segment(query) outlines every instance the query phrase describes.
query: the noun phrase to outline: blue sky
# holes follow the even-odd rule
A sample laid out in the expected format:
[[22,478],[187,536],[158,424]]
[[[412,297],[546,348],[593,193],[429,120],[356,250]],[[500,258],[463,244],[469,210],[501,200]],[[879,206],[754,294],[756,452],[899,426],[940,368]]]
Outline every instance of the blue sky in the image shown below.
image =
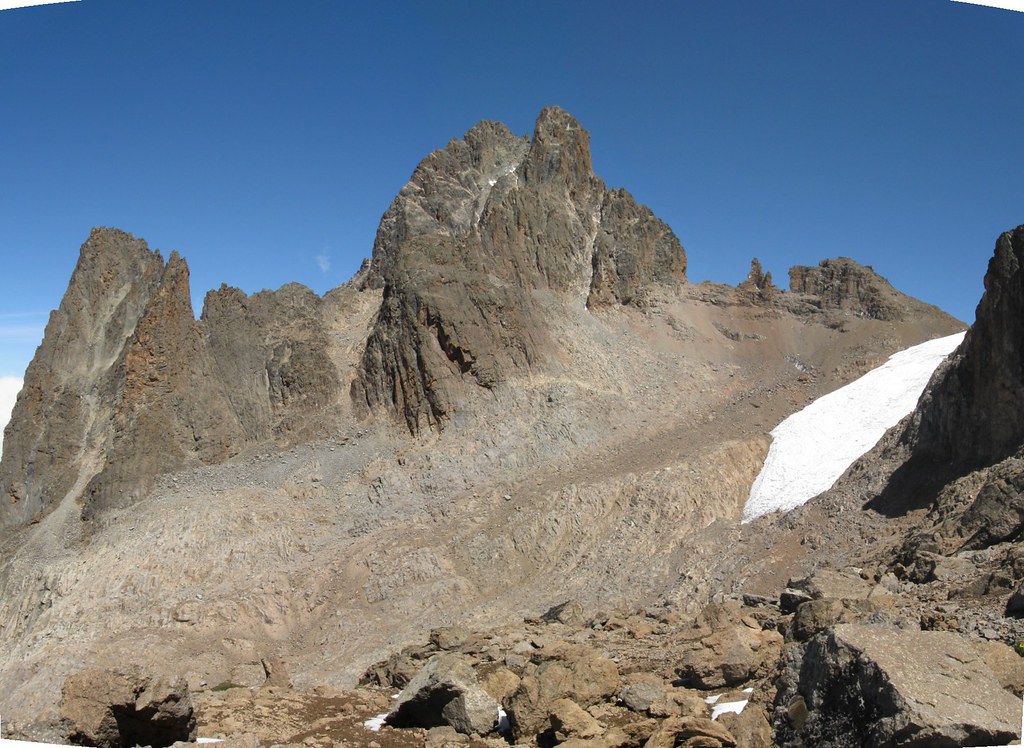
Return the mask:
[[755,254],[781,283],[789,267],[845,254],[874,267],[901,289],[971,322],[997,234],[1024,222],[1024,93],[1024,14],[940,0],[825,0],[637,2],[242,2],[231,0],[84,1],[0,12],[0,375],[20,375],[38,344],[47,312],[58,305],[89,227],[106,224],[130,231],[165,253],[177,248],[190,263],[197,315],[204,292],[224,282],[252,292],[297,280],[321,293],[347,280],[370,251],[378,220],[421,158],[484,118],[503,121],[519,134],[530,133],[538,110],[551,103],[570,110],[591,133],[595,169],[610,186],[624,186],[672,226],[688,251],[691,280],[740,281]]

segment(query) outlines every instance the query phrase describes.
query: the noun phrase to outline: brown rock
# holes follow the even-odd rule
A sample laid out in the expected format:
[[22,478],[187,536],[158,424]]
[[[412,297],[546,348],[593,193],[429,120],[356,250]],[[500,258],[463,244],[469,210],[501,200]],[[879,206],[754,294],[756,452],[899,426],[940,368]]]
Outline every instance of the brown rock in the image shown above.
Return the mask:
[[740,714],[728,713],[720,715],[717,721],[733,735],[737,746],[744,748],[773,748],[774,743],[771,725],[763,709],[756,704],[748,703]]
[[665,720],[657,730],[644,744],[644,748],[674,748],[678,746],[706,746],[710,748],[720,748],[737,745],[733,736],[724,726],[707,718],[695,717],[675,717]]
[[514,736],[517,740],[538,734],[548,727],[551,704],[559,699],[568,698],[584,708],[613,696],[618,691],[620,683],[617,667],[609,659],[590,652],[567,661],[548,661],[539,666],[534,674],[525,675],[516,691],[504,702]]
[[129,748],[136,745],[147,745],[157,748],[168,746],[178,741],[190,742],[196,739],[196,722],[188,687],[183,678],[174,681],[146,676],[139,671],[112,671],[95,669],[83,671],[69,677],[64,684],[60,709],[61,718],[70,722],[70,740],[102,748]]
[[1024,658],[1011,647],[1001,642],[995,641],[974,641],[974,647],[994,674],[1001,687],[1020,697],[1024,696]]
[[549,710],[549,720],[556,739],[561,742],[571,738],[588,739],[599,735],[605,730],[596,720],[571,699],[559,699],[551,703]]

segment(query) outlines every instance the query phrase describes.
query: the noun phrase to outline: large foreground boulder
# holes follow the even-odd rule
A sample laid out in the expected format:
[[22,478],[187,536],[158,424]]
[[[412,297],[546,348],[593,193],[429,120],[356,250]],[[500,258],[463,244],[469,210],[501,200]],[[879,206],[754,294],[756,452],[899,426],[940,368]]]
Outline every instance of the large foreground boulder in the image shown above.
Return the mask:
[[906,631],[887,627],[845,624],[821,632],[804,645],[790,647],[786,674],[781,681],[774,717],[777,743],[786,746],[811,745],[823,748],[859,748],[863,746],[949,746],[1007,744],[1019,735],[1021,703],[1001,687],[992,672],[965,637],[950,632]]
[[473,668],[465,658],[452,654],[445,654],[432,659],[410,682],[402,692],[385,720],[387,724],[397,727],[420,727],[427,728],[449,726],[464,734],[486,734],[492,731],[497,722],[498,704],[479,684]]
[[621,687],[618,669],[614,662],[594,651],[583,649],[561,660],[546,662],[524,675],[518,688],[503,704],[508,714],[514,737],[518,740],[531,737],[546,730],[550,726],[549,719],[555,703],[561,699],[570,699],[581,707],[585,708],[613,697]]
[[60,716],[70,723],[69,739],[74,742],[101,748],[127,748],[138,745],[163,748],[179,741],[190,742],[196,739],[197,729],[190,692],[184,678],[172,680],[149,676],[137,670],[116,671],[91,669],[70,676],[63,687]]

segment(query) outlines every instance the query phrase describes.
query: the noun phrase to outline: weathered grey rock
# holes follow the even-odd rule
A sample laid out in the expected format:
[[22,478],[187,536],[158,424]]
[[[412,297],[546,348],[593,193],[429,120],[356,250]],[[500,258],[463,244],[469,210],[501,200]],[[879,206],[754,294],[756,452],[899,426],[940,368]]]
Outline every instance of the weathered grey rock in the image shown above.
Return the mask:
[[179,741],[190,742],[196,739],[196,721],[188,687],[183,678],[172,681],[147,676],[136,670],[114,671],[92,669],[70,676],[64,684],[60,709],[61,717],[71,725],[68,739],[98,748],[129,748],[140,744],[161,748]]
[[383,286],[383,301],[352,390],[353,401],[362,409],[394,408],[413,432],[442,425],[461,398],[460,387],[469,384],[491,389],[517,372],[543,366],[554,352],[532,291],[542,290],[591,303],[640,303],[651,284],[674,285],[685,282],[686,256],[672,231],[624,191],[609,191],[592,171],[588,134],[571,115],[554,106],[539,113],[532,140],[519,139],[499,123],[483,122],[422,162],[380,222],[367,286]]
[[633,711],[645,713],[657,702],[665,697],[665,689],[653,683],[645,682],[640,682],[627,685],[619,692],[618,697],[626,707]]
[[109,508],[128,505],[148,493],[156,476],[186,466],[223,462],[253,442],[289,443],[329,432],[331,421],[326,408],[337,401],[340,390],[339,376],[327,353],[328,343],[321,298],[297,284],[250,297],[226,286],[208,295],[202,321],[194,319],[187,263],[174,251],[166,262],[143,241],[114,229],[94,229],[85,243],[60,308],[52,314],[43,341],[27,371],[23,392],[7,428],[0,472],[0,524],[17,525],[46,512],[66,497],[81,502],[83,518],[89,519]]
[[812,596],[807,591],[786,587],[780,594],[779,606],[783,613],[792,613],[796,611],[800,605],[811,600]]
[[952,495],[945,502],[956,516],[947,516],[945,533],[962,537],[963,547],[976,548],[1020,535],[1024,505],[1021,496],[1022,463],[1014,458],[1024,441],[1024,390],[1021,373],[1024,369],[1024,225],[1000,235],[986,273],[984,293],[977,309],[976,319],[959,348],[936,371],[913,413],[898,426],[896,434],[866,457],[882,466],[883,479],[892,474],[868,505],[885,514],[899,514],[934,501],[949,482],[972,471],[1012,458],[989,473],[991,480],[966,511],[952,505],[960,498]]
[[125,347],[161,281],[164,265],[159,253],[150,251],[145,242],[123,232],[96,228],[82,246],[79,259],[59,308],[51,313],[42,342],[26,372],[24,384],[4,434],[3,458],[0,462],[0,524],[20,524],[51,508],[75,487],[80,490],[97,469],[83,464],[83,456],[103,453],[111,435],[102,427],[117,391],[118,369]]
[[421,727],[428,728],[447,725],[464,734],[485,734],[491,732],[497,721],[498,703],[480,687],[474,671],[466,659],[458,655],[444,654],[431,660],[403,690],[386,718],[386,723],[396,727]]
[[583,622],[585,618],[585,611],[582,605],[576,600],[570,600],[552,607],[542,616],[542,620],[549,622],[557,622],[569,625],[579,624]]
[[906,631],[885,627],[844,624],[820,633],[801,647],[791,647],[787,672],[780,683],[774,716],[775,737],[783,745],[801,744],[835,748],[869,745],[989,745],[1009,743],[1019,730],[1020,702],[1000,687],[993,674],[964,637],[948,632]]
[[937,459],[949,459],[974,465],[994,462],[1011,454],[1024,442],[1024,389],[1021,385],[1024,368],[1024,225],[999,236],[985,276],[985,291],[978,306],[975,321],[961,346],[934,378],[911,427],[915,432],[916,451],[925,452]]

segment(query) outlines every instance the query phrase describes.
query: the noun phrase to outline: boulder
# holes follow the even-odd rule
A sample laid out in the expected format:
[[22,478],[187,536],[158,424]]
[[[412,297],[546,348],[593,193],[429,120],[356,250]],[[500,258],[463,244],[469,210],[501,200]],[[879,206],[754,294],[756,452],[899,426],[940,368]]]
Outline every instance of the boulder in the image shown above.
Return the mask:
[[462,646],[469,640],[471,633],[463,627],[457,626],[448,626],[431,630],[429,637],[429,642],[439,650],[444,651],[455,650]]
[[735,738],[723,725],[709,719],[700,717],[674,717],[666,720],[644,744],[644,748],[680,748],[684,746],[690,747],[723,748],[737,745]]
[[1024,658],[1011,647],[999,641],[979,641],[974,643],[974,647],[992,671],[1001,686],[1019,697],[1024,696]]
[[660,685],[648,682],[640,682],[627,685],[618,694],[619,700],[629,709],[636,712],[645,713],[657,702],[665,698],[665,689]]
[[497,721],[498,703],[479,685],[475,673],[467,660],[457,655],[445,654],[432,659],[412,680],[401,693],[385,719],[386,724],[396,727],[416,727],[429,728],[447,725],[464,734],[486,734],[492,731]]
[[1006,614],[1018,617],[1024,616],[1024,582],[1021,582],[1014,590],[1009,597],[1006,606]]
[[556,622],[568,625],[582,624],[585,619],[585,611],[582,605],[576,600],[569,600],[552,607],[542,616],[542,620],[551,623]]
[[745,748],[771,748],[775,745],[771,727],[763,708],[755,704],[749,704],[738,714],[729,712],[720,715],[717,721],[732,734],[738,746]]
[[1021,703],[1001,687],[989,667],[973,650],[967,638],[948,632],[902,630],[889,627],[843,624],[821,632],[804,645],[787,649],[787,664],[775,703],[774,720],[776,740],[782,744],[796,742],[828,748],[851,748],[864,745],[928,745],[945,746],[1006,744],[1018,735]]
[[121,671],[89,669],[68,677],[63,688],[59,715],[70,724],[69,740],[101,748],[125,748],[140,745],[162,748],[179,741],[190,742],[196,739],[196,721],[189,689],[183,678],[172,680],[147,675],[136,669]]
[[704,637],[685,655],[676,670],[683,685],[706,690],[738,685],[752,678],[777,656],[782,644],[783,637],[777,631],[756,629],[739,622],[719,629]]
[[862,599],[867,598],[874,585],[862,578],[858,572],[852,570],[820,569],[805,578],[788,580],[787,588],[804,591],[811,599],[826,599],[839,600]]
[[524,675],[518,689],[504,702],[515,739],[520,740],[548,729],[552,703],[560,699],[569,698],[584,708],[611,697],[619,690],[620,682],[617,666],[610,660],[593,652],[583,652],[568,660],[554,660],[541,664],[534,673]]
[[605,730],[596,719],[585,711],[571,699],[559,699],[551,704],[549,718],[551,727],[557,740],[562,743],[570,738],[589,739],[599,735]]

